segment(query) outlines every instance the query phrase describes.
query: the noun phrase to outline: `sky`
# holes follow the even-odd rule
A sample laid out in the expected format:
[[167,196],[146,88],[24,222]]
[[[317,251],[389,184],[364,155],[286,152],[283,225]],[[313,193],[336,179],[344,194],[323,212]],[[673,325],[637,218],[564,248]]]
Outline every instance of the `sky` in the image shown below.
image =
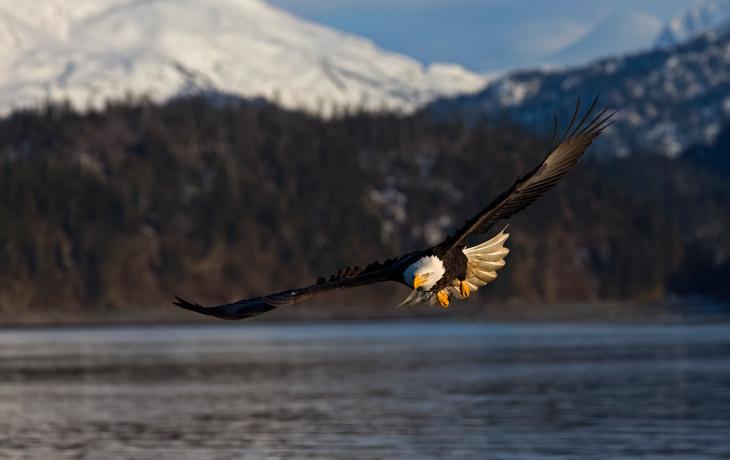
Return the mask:
[[411,56],[426,64],[434,62],[455,62],[479,72],[499,71],[553,63],[558,64],[579,63],[586,52],[612,52],[652,40],[654,31],[665,21],[697,4],[699,0],[268,0],[273,4],[313,21],[369,38],[381,47]]

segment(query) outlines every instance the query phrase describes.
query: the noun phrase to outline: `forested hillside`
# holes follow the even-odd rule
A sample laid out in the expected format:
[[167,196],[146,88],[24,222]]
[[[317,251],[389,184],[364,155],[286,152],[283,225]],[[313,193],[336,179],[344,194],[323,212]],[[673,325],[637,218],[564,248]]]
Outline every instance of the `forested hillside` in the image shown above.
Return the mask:
[[[516,126],[482,120],[466,124],[457,120],[436,120],[422,113],[411,116],[343,114],[329,121],[260,104],[222,103],[193,99],[156,106],[141,102],[118,104],[101,113],[80,115],[61,107],[16,114],[0,122],[0,311],[17,313],[52,310],[103,311],[133,308],[167,308],[174,293],[206,302],[220,302],[308,283],[347,264],[361,265],[437,242],[545,155],[549,140],[532,137]],[[516,300],[531,302],[556,302],[609,300],[654,301],[677,295],[730,299],[730,246],[727,173],[700,159],[714,156],[696,154],[675,159],[639,155],[621,159],[598,154],[585,159],[559,186],[511,222],[510,255],[498,281],[479,292],[477,301]],[[346,298],[390,306],[406,290],[372,288]]]

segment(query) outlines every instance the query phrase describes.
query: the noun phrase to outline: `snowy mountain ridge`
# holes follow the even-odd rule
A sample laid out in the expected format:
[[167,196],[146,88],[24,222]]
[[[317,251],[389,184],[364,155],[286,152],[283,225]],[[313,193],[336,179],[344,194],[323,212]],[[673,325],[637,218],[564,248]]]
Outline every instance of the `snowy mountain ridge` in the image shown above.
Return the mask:
[[642,10],[641,4],[637,2],[636,7],[613,12],[600,19],[582,34],[546,58],[549,64],[560,67],[584,65],[601,58],[623,55],[659,48],[671,47],[690,40],[705,32],[715,29],[730,21],[730,0],[697,0],[667,21]]
[[380,49],[368,40],[302,20],[260,0],[69,0],[45,0],[41,3],[18,0],[0,0],[0,111],[6,113],[14,108],[37,105],[48,100],[69,100],[76,108],[101,107],[108,100],[143,95],[160,102],[187,92],[206,91],[249,97],[263,97],[287,107],[327,113],[337,107],[359,106],[368,109],[412,110],[437,97],[480,90],[488,80],[457,65],[435,64],[425,67],[413,59]]
[[695,37],[702,33],[714,28],[716,28],[730,21],[730,0],[713,0],[711,1],[705,1],[698,4],[667,22],[656,40],[655,46],[660,48],[673,46],[680,43]]
[[690,146],[714,143],[723,123],[730,119],[730,29],[718,28],[704,33],[691,40],[672,47],[598,60],[587,65],[568,69],[518,71],[496,80],[479,93],[435,102],[429,107],[434,113],[466,115],[485,114],[496,116],[506,116],[530,128],[550,134],[547,130],[552,127],[552,116],[557,107],[561,109],[561,117],[567,117],[572,112],[577,96],[589,101],[600,91],[602,103],[619,110],[615,117],[615,122],[599,140],[600,150],[623,156],[645,151],[675,157]]

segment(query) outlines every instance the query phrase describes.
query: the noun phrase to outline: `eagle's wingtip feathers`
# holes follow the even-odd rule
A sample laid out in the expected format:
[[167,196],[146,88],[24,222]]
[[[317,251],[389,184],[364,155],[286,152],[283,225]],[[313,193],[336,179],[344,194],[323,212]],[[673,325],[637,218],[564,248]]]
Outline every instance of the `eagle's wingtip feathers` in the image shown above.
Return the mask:
[[177,296],[175,296],[176,301],[172,302],[172,304],[178,307],[197,312],[199,312],[206,309],[201,305],[196,303],[192,303],[185,300]]

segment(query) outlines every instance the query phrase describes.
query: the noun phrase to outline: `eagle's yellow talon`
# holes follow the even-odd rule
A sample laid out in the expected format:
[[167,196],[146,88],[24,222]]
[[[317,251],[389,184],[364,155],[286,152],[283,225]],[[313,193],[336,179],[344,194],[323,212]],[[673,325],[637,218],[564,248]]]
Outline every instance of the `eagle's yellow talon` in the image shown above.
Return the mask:
[[436,295],[438,301],[442,308],[448,308],[449,304],[449,297],[447,292],[443,290],[440,290]]
[[471,291],[471,290],[468,284],[464,280],[460,280],[460,294],[465,298],[469,298]]

